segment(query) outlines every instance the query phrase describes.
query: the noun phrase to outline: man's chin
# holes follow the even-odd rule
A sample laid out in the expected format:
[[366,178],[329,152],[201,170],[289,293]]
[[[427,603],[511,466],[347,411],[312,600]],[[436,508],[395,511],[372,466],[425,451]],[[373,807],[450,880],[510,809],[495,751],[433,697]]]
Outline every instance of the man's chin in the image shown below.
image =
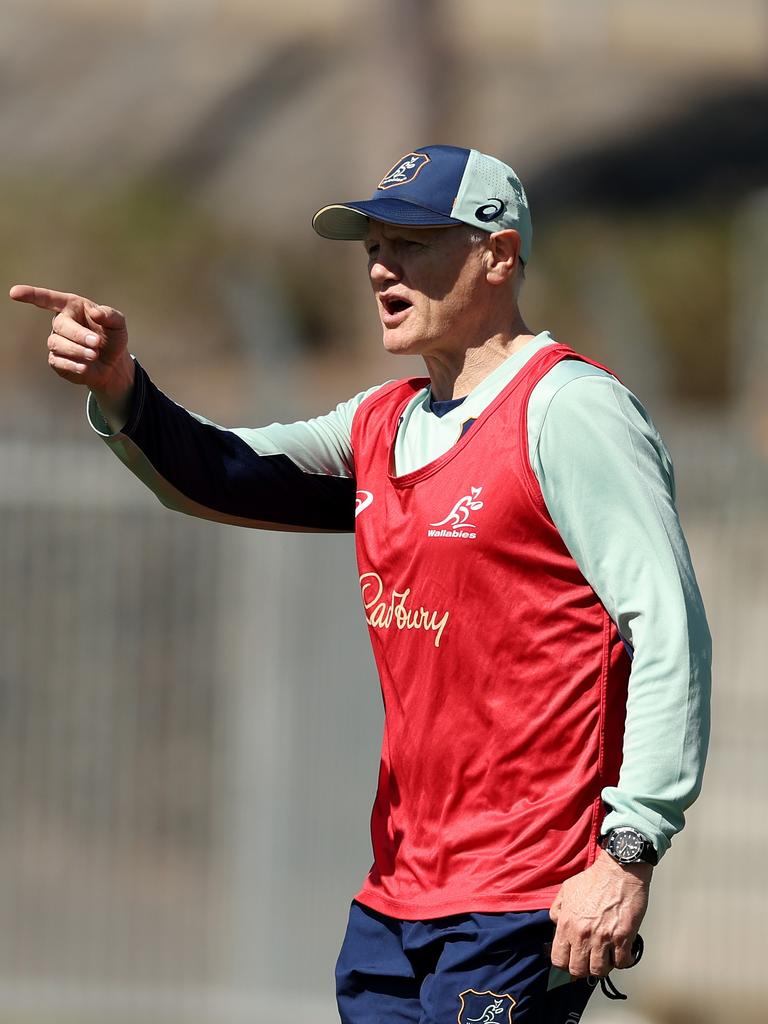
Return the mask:
[[385,349],[392,354],[418,355],[420,351],[420,339],[414,337],[412,333],[403,329],[403,327],[391,328],[383,327],[382,334],[382,341]]

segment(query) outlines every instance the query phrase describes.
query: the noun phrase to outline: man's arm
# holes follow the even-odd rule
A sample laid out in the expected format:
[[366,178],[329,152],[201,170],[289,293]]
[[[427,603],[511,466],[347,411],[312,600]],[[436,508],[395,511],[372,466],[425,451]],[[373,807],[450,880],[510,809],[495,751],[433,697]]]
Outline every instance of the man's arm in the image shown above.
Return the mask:
[[54,312],[52,331],[48,339],[49,364],[64,380],[89,387],[89,422],[118,456],[168,507],[199,517],[246,526],[285,530],[346,531],[354,528],[355,494],[354,469],[351,447],[351,424],[355,410],[370,392],[362,393],[323,417],[288,425],[273,424],[266,428],[228,430],[183,409],[160,392],[128,351],[128,335],[123,314],[81,296],[18,284],[11,289],[11,298]]
[[313,531],[353,531],[356,489],[351,444],[351,421],[358,406],[375,388],[360,394],[324,416],[289,424],[273,424],[260,428],[225,428],[186,410],[163,394],[136,362],[135,388],[126,424],[116,433],[110,432],[94,393],[89,397],[88,413],[91,424],[121,461],[151,489],[163,504],[174,510],[215,521],[265,529]]
[[[661,439],[637,400],[616,380],[579,363],[564,363],[542,389],[550,388],[532,458],[548,508],[564,541],[633,652],[621,774],[618,785],[602,791],[609,810],[602,831],[621,825],[632,825],[651,839],[660,857],[684,823],[684,813],[700,789],[709,725],[708,709],[711,645],[704,610],[675,507],[672,466]],[[559,923],[553,955],[575,974],[603,974],[611,964],[627,966],[631,944],[645,909],[651,872],[650,866],[621,867],[602,851],[591,869],[565,883],[552,913]]]

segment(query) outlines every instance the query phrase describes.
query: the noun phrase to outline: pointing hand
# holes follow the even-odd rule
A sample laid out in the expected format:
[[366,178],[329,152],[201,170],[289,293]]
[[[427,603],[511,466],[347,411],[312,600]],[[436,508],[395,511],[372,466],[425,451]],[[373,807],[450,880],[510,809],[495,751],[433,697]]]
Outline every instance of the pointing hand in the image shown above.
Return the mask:
[[47,342],[49,364],[56,373],[69,382],[88,386],[95,394],[102,411],[114,430],[125,422],[132,392],[135,369],[128,350],[128,335],[123,314],[109,306],[100,305],[83,296],[27,285],[14,285],[10,291],[10,298],[53,312],[52,329]]

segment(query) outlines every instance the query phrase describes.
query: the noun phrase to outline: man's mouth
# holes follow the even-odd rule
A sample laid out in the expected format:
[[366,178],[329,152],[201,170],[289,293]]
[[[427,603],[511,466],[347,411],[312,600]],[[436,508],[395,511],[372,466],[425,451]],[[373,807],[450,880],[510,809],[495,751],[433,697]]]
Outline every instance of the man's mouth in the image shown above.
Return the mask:
[[396,326],[404,319],[406,314],[412,307],[412,303],[402,297],[387,295],[379,295],[381,306],[381,318],[384,325],[388,327]]

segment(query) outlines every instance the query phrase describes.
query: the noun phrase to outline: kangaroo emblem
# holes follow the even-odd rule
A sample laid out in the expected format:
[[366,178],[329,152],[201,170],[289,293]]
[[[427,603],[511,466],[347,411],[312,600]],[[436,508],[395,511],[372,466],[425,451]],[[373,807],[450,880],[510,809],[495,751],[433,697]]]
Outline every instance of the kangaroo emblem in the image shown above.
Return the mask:
[[483,487],[470,487],[470,494],[463,497],[457,502],[449,513],[442,521],[429,524],[434,527],[450,526],[454,530],[465,528],[475,528],[469,520],[471,511],[476,511],[483,508],[484,503],[477,500]]
[[411,153],[406,155],[392,167],[379,184],[378,189],[384,190],[413,181],[421,171],[431,160],[426,153]]
[[498,1016],[503,1010],[501,999],[497,999],[491,1004],[486,1007],[483,1012],[481,1017],[473,1018],[468,1018],[467,1024],[494,1024],[499,1020]]
[[461,1008],[457,1019],[459,1024],[512,1024],[512,1011],[516,1004],[516,1000],[509,994],[501,995],[490,991],[478,992],[472,988],[460,993]]

